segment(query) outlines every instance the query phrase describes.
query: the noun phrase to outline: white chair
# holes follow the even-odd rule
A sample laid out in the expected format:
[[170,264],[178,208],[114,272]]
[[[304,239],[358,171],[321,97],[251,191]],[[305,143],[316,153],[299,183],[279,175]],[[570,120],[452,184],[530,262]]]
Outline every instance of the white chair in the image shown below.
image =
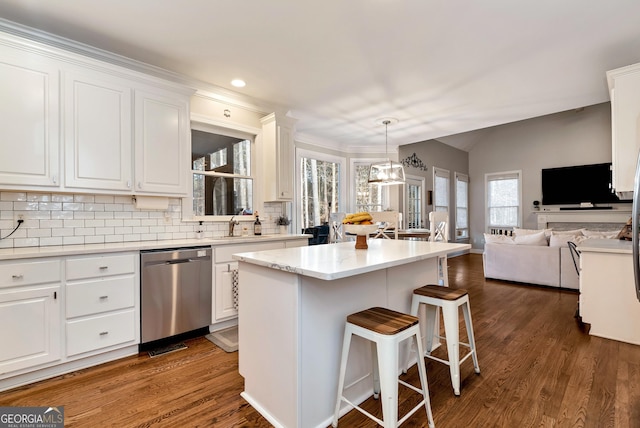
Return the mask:
[[[433,211],[429,213],[430,232],[429,241],[434,242],[448,242],[449,232],[448,212]],[[448,287],[448,277],[447,256],[438,256],[438,284]]]
[[[348,316],[345,328],[339,374],[336,404],[332,424],[334,428],[338,426],[341,405],[343,401],[385,428],[396,428],[422,407],[426,409],[428,426],[434,428],[434,422],[430,402],[426,368],[424,358],[418,358],[417,364],[421,387],[417,387],[398,379],[399,345],[407,339],[411,338],[419,355],[424,355],[420,333],[419,321],[417,317],[380,307],[374,307]],[[381,399],[383,421],[354,403],[344,395],[346,371],[351,341],[353,334],[371,342],[372,359],[373,391],[375,399]],[[422,399],[400,419],[398,412],[398,383],[420,394]]]
[[329,242],[332,243],[342,242],[345,238],[344,234],[342,221],[346,215],[346,213],[335,212],[330,214],[330,237]]
[[382,238],[391,239],[390,232],[392,232],[394,239],[398,239],[399,220],[400,216],[399,211],[381,211],[377,212],[370,212],[372,219],[371,221],[375,224],[379,224],[380,227],[378,231],[372,238]]

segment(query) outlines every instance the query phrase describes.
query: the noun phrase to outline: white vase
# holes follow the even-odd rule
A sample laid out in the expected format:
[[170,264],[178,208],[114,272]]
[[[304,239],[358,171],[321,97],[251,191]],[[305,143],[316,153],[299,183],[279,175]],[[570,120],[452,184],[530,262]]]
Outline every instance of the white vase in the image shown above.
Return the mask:
[[287,232],[288,226],[284,225],[279,225],[279,233],[282,234],[287,234]]

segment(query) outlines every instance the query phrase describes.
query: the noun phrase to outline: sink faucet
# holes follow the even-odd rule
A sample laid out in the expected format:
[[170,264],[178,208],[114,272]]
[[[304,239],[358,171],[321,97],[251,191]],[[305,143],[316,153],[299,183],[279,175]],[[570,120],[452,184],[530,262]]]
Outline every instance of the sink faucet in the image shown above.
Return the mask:
[[234,236],[234,228],[235,226],[241,224],[237,221],[234,221],[235,216],[232,216],[232,217],[229,222],[229,235],[230,237]]

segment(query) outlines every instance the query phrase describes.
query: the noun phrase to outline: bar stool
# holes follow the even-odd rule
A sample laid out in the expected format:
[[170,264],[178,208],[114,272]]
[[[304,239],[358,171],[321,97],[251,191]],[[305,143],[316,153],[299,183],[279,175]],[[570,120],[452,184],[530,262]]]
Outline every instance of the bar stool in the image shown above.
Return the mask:
[[[453,289],[436,285],[427,285],[414,290],[412,301],[411,314],[417,317],[420,304],[425,304],[426,314],[425,324],[426,330],[426,354],[417,354],[445,364],[449,366],[453,389],[455,395],[460,395],[460,364],[471,356],[473,361],[475,372],[480,373],[473,330],[468,294],[465,289]],[[440,339],[446,338],[448,361],[431,355],[434,336]],[[462,309],[469,343],[461,342],[459,338],[459,309],[460,305]],[[445,337],[435,334],[436,319],[438,315],[437,308],[442,308],[445,331]],[[470,350],[461,360],[459,345],[467,346]],[[404,367],[408,367],[408,361]]]
[[[429,427],[434,428],[434,423],[430,403],[424,359],[418,359],[418,370],[422,389],[417,388],[397,378],[398,370],[398,350],[400,342],[408,338],[413,337],[419,353],[423,353],[418,318],[410,315],[379,307],[374,307],[348,316],[345,328],[339,376],[337,399],[332,425],[337,428],[341,402],[344,401],[385,428],[397,427],[404,422],[423,405],[426,409]],[[347,399],[343,394],[346,369],[352,335],[356,335],[371,341],[373,365],[374,398],[378,398],[382,393],[382,406],[383,420],[379,419]],[[423,395],[423,400],[405,415],[402,419],[398,421],[398,383],[399,383]]]

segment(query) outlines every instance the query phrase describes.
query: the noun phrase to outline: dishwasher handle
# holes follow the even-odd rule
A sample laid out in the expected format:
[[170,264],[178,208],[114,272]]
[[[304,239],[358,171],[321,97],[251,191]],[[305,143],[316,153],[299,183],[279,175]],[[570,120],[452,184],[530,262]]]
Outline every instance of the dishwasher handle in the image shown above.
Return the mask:
[[196,262],[200,260],[198,259],[193,259],[189,258],[187,259],[181,259],[165,261],[164,264],[167,265],[180,264],[185,263]]

